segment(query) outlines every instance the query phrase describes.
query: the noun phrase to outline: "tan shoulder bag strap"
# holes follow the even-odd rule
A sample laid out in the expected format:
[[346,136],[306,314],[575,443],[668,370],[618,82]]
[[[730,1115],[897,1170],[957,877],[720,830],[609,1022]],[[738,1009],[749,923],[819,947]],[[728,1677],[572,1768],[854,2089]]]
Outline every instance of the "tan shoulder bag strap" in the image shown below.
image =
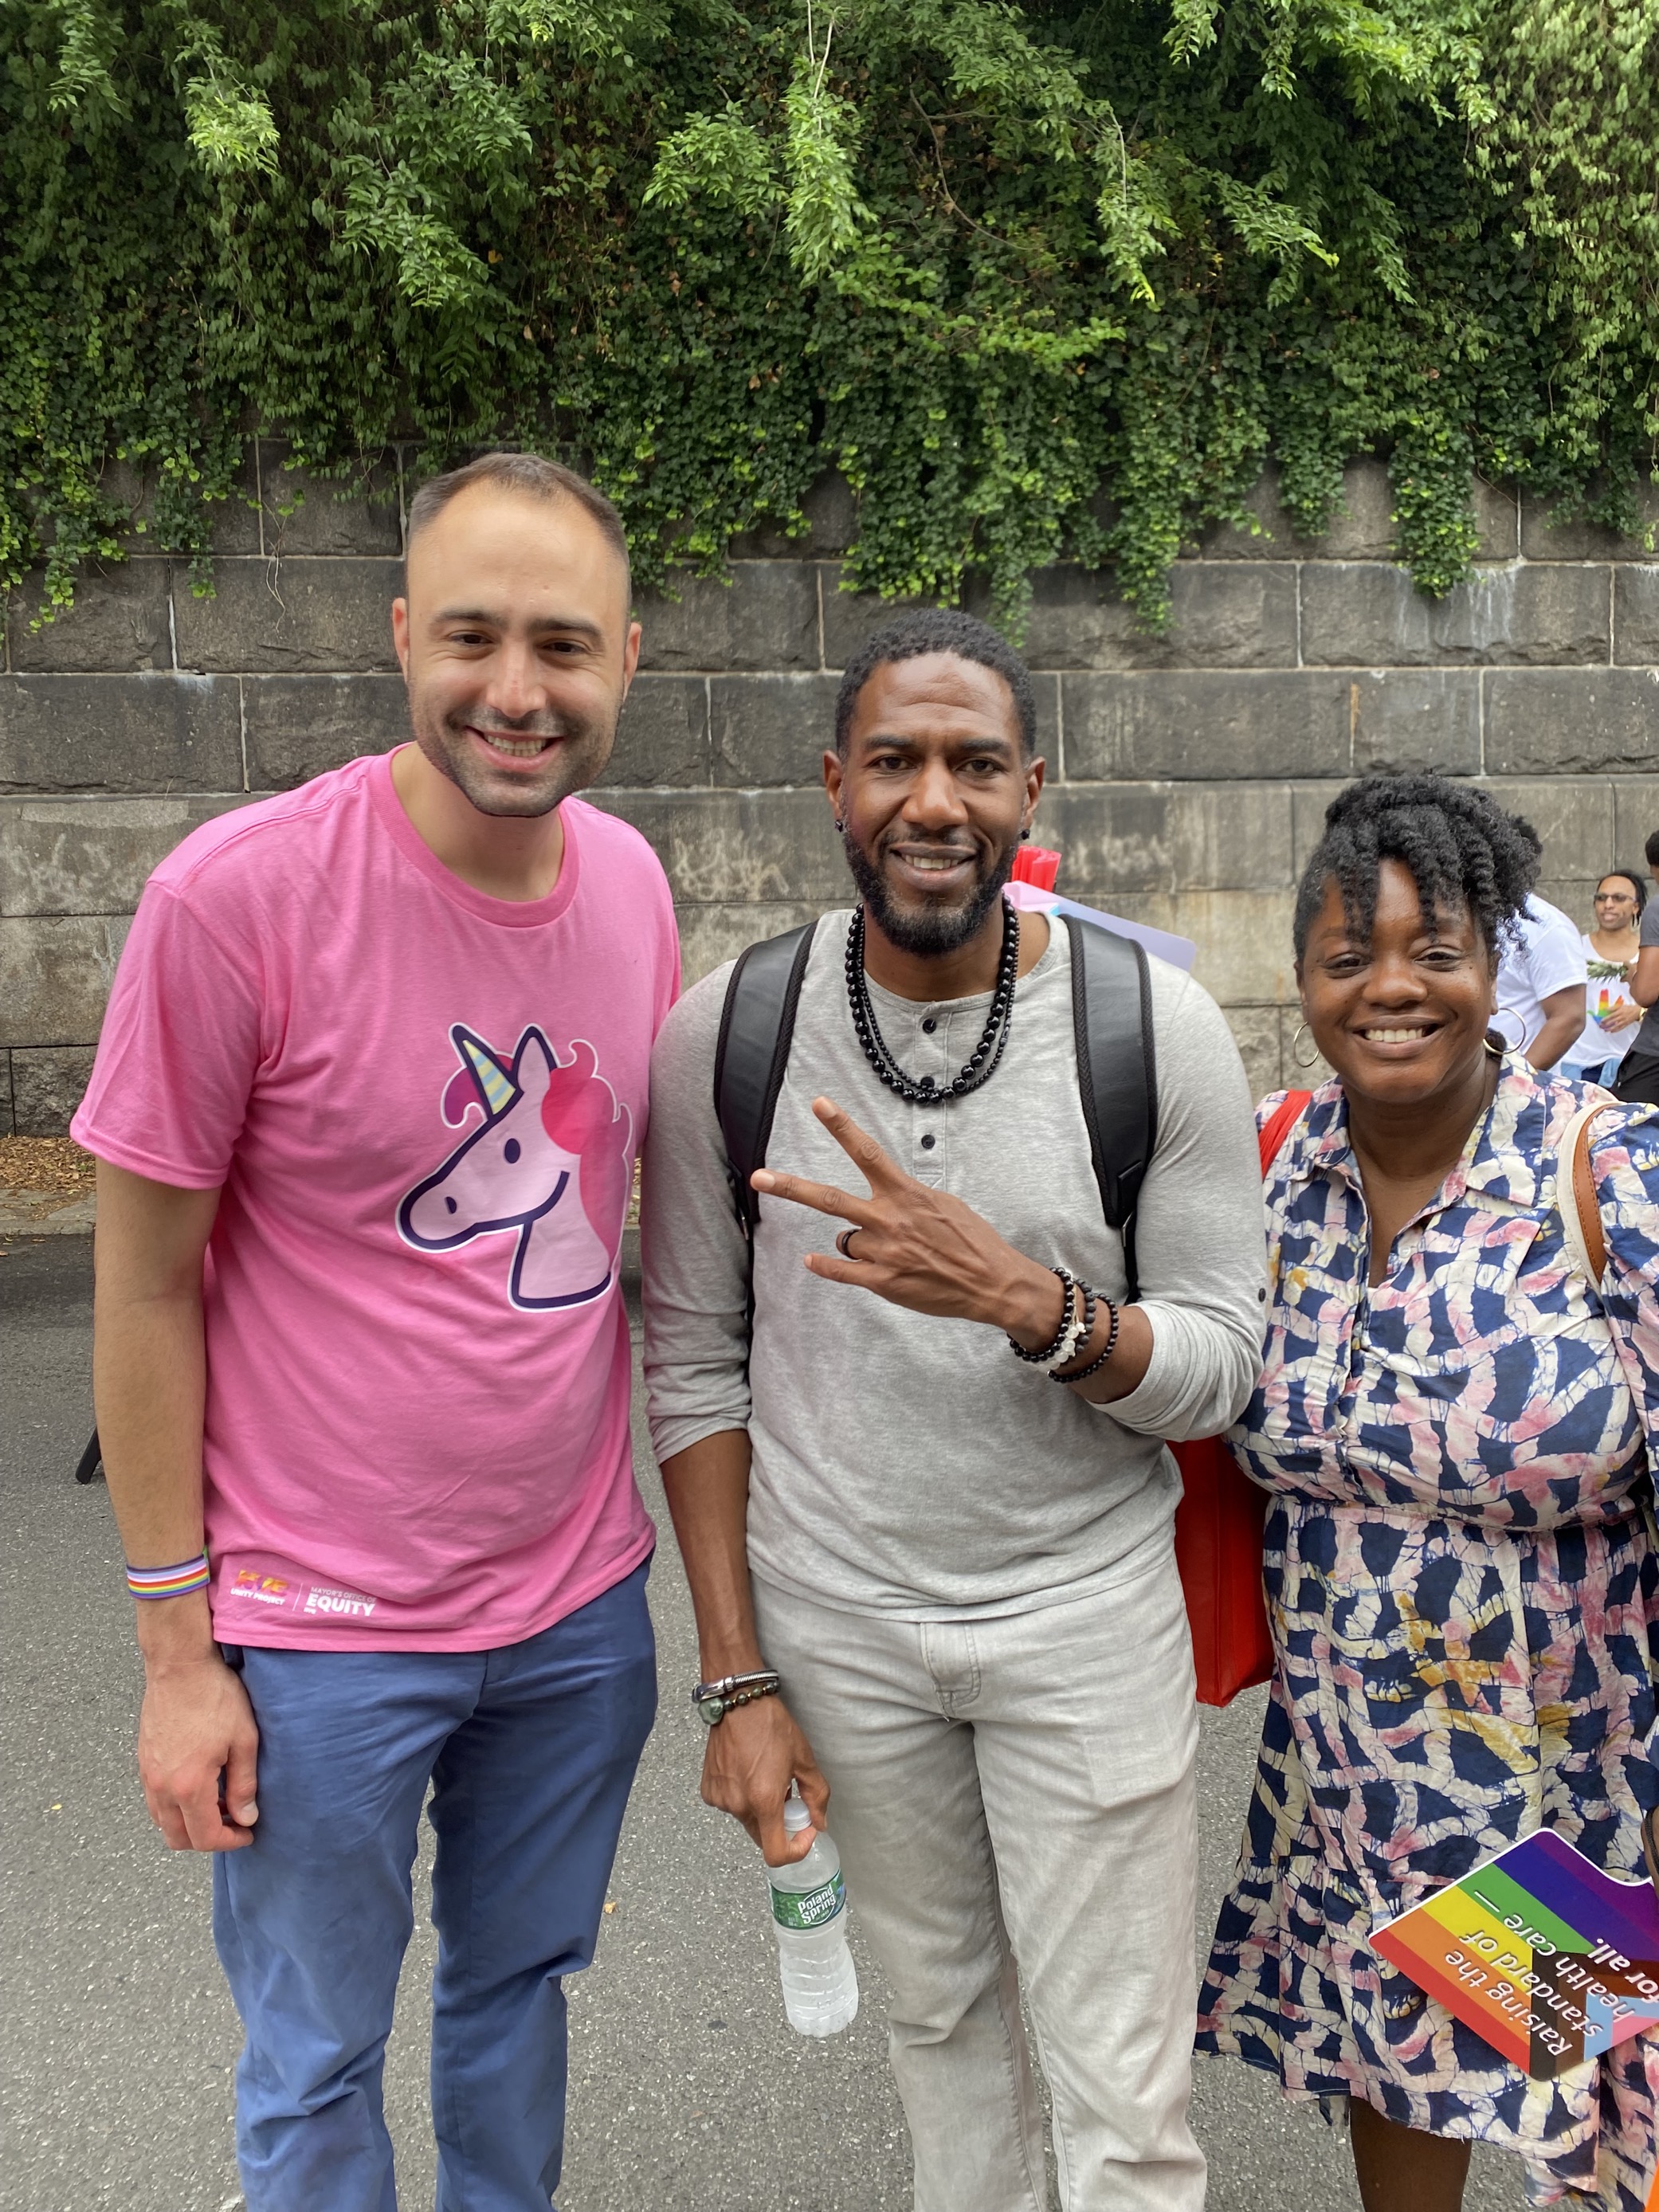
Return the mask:
[[[1591,1170],[1589,1146],[1589,1127],[1596,1116],[1617,1102],[1600,1101],[1582,1108],[1570,1121],[1561,1138],[1557,1157],[1557,1203],[1562,1217],[1567,1251],[1577,1267],[1593,1286],[1599,1286],[1606,1267],[1605,1237]],[[1571,1203],[1562,1187],[1564,1169],[1571,1186]]]

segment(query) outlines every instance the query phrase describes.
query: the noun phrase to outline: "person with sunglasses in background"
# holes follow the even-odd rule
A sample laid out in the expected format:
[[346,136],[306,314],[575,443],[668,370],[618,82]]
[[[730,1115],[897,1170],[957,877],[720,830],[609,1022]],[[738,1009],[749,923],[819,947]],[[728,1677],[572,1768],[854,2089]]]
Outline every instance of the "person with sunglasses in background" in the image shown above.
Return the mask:
[[1582,1035],[1559,1061],[1559,1073],[1570,1079],[1612,1086],[1644,1018],[1644,1008],[1632,997],[1630,985],[1639,950],[1639,924],[1647,900],[1647,887],[1634,871],[1613,870],[1599,879],[1594,896],[1595,927],[1582,936],[1587,972],[1585,1024]]

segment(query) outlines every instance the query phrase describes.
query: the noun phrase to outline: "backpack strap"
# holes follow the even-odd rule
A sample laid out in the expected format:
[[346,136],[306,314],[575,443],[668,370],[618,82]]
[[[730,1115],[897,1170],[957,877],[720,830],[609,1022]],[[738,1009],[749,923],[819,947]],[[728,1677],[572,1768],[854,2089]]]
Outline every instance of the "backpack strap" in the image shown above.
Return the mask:
[[786,1070],[801,988],[817,925],[811,923],[750,946],[740,956],[729,979],[718,1034],[714,1076],[714,1103],[725,1142],[734,1203],[746,1237],[751,1238],[759,1217],[759,1200],[749,1178],[764,1162],[773,1121]]
[[1129,1303],[1139,1296],[1133,1223],[1139,1191],[1156,1144],[1157,1091],[1149,968],[1140,944],[1074,915],[1066,918],[1070,941],[1074,1030],[1080,1101],[1106,1222],[1122,1234]]

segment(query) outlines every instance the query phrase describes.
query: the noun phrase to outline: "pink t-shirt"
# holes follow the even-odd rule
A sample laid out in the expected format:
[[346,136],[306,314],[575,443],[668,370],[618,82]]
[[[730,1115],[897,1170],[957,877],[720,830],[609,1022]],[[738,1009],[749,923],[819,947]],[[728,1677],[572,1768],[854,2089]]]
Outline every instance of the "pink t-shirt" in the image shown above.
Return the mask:
[[635,1157],[645,1130],[650,1045],[678,990],[678,945],[669,890],[655,856],[635,830],[579,800],[564,802],[564,864],[553,895],[533,903],[502,902],[467,886],[436,860],[395,795],[388,755],[364,760],[197,830],[151,877],[124,951],[76,1138],[98,1157],[161,1183],[223,1190],[205,1267],[205,1505],[215,1632],[222,1641],[293,1648],[480,1650],[526,1638],[604,1592],[650,1554],[654,1534],[631,1477],[629,1327],[616,1273]]

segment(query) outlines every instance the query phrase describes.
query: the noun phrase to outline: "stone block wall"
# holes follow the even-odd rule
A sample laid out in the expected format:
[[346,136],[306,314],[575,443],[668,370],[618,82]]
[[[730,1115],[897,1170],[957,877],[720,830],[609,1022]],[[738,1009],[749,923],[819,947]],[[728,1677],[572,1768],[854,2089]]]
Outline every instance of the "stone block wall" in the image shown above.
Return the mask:
[[[1146,635],[1105,577],[1061,566],[1039,574],[1027,637],[1049,772],[1037,835],[1063,852],[1066,892],[1196,939],[1196,971],[1228,1011],[1258,1091],[1286,1076],[1297,1017],[1289,933],[1294,884],[1333,790],[1356,771],[1423,767],[1484,779],[1544,836],[1547,894],[1583,921],[1597,873],[1634,860],[1659,818],[1659,562],[1637,543],[1583,526],[1559,527],[1530,500],[1482,486],[1480,577],[1436,603],[1389,563],[1389,486],[1376,462],[1350,467],[1346,511],[1321,541],[1295,539],[1265,480],[1255,501],[1261,532],[1212,531],[1177,567],[1170,632]],[[398,587],[408,484],[395,453],[346,500],[288,470],[281,441],[260,441],[217,537],[212,598],[194,597],[185,567],[131,539],[131,558],[84,578],[72,614],[40,628],[38,590],[19,592],[8,607],[0,696],[0,1132],[60,1132],[83,1087],[114,963],[146,872],[197,823],[406,734],[386,610]],[[854,518],[845,488],[830,480],[814,495],[805,542],[758,536],[738,545],[730,582],[689,581],[679,600],[642,603],[644,657],[599,800],[637,824],[658,849],[676,891],[688,977],[848,895],[817,777],[839,669],[886,606],[838,589]]]

